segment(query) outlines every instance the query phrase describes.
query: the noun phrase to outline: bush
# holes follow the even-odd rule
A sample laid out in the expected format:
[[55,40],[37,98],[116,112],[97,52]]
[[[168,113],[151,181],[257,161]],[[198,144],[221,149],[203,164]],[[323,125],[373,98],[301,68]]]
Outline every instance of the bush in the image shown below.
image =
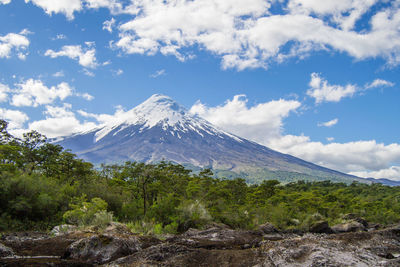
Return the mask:
[[95,222],[100,224],[108,220],[112,219],[112,214],[106,211],[108,204],[103,200],[99,198],[94,198],[88,203],[86,199],[86,195],[82,195],[81,197],[74,197],[70,204],[71,210],[64,213],[63,217],[66,222],[72,224],[80,226],[86,226],[91,225]]
[[183,232],[191,228],[200,228],[212,221],[212,218],[208,211],[202,203],[197,200],[193,201],[185,201],[177,208],[178,212],[178,216],[177,221],[178,221],[178,225],[177,232]]
[[99,229],[105,229],[113,220],[113,216],[112,212],[104,211],[106,210],[102,210],[94,214],[94,217],[91,222],[90,225],[94,226]]

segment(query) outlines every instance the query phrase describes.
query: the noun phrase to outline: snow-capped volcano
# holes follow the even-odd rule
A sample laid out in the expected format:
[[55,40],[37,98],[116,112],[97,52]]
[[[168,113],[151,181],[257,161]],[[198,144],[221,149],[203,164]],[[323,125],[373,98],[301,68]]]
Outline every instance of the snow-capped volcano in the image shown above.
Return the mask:
[[247,177],[249,181],[271,178],[289,181],[299,179],[329,179],[339,181],[350,181],[358,178],[315,165],[289,155],[277,152],[266,147],[231,134],[222,130],[196,115],[190,114],[188,110],[167,96],[157,94],[152,96],[140,105],[124,113],[113,121],[84,133],[80,133],[58,139],[57,143],[65,148],[70,149],[80,157],[95,164],[102,163],[122,163],[126,161],[157,162],[164,160],[188,165],[194,167],[211,168],[223,175]]
[[181,134],[193,131],[202,136],[203,136],[202,132],[214,135],[227,135],[240,141],[240,138],[218,129],[205,120],[197,116],[190,114],[186,108],[180,105],[169,97],[161,94],[155,94],[141,104],[125,113],[122,117],[110,124],[104,126],[96,132],[95,137],[96,143],[106,136],[116,128],[117,128],[121,131],[132,125],[142,125],[138,132],[141,132],[146,129],[150,129],[156,126],[161,127],[164,131],[168,131],[172,135],[177,136],[181,139]]

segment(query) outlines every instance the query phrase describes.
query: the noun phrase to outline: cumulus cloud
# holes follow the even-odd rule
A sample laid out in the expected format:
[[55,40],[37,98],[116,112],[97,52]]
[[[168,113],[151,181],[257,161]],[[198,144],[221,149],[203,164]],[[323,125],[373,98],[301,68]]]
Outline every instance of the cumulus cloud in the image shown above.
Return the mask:
[[92,8],[96,9],[101,8],[105,8],[109,9],[112,14],[117,14],[124,13],[123,10],[123,6],[121,2],[117,0],[86,0],[84,1],[83,1],[86,5],[87,8]]
[[57,34],[56,36],[51,39],[54,40],[63,40],[67,39],[67,36],[63,34]]
[[385,178],[400,181],[400,166],[392,166],[389,168],[376,171],[364,171],[354,172],[350,172],[350,174],[355,175],[361,177],[368,178],[372,177],[373,178]]
[[116,69],[118,70],[112,70],[112,71],[115,76],[119,76],[123,74],[125,72],[121,69]]
[[395,143],[386,145],[382,143],[378,143],[374,140],[350,142],[344,143],[334,143],[324,144],[320,142],[312,142],[309,137],[305,136],[284,135],[278,138],[269,140],[265,145],[282,152],[287,153],[326,167],[348,173],[371,171],[377,171],[388,168],[393,163],[400,164],[400,144]]
[[9,4],[11,1],[12,0],[0,0],[0,4]]
[[366,90],[367,89],[379,87],[392,87],[394,86],[394,82],[393,84],[392,82],[380,79],[375,79],[374,81],[365,85]]
[[93,43],[89,42],[86,42],[86,47],[82,49],[82,46],[78,45],[67,45],[62,47],[60,51],[56,52],[56,51],[50,49],[45,52],[45,56],[48,56],[52,58],[55,58],[64,56],[78,61],[81,66],[89,68],[95,68],[99,65],[97,62],[96,55],[95,57],[96,51],[94,47],[93,48]]
[[91,95],[87,93],[76,93],[76,96],[81,97],[87,100],[88,101],[90,101],[94,99],[94,96]]
[[[214,107],[210,107],[198,102],[191,107],[190,111],[208,120],[219,127],[229,132],[267,146],[278,151],[292,155],[322,166],[347,173],[357,174],[358,173],[368,173],[369,176],[380,178],[384,177],[385,172],[381,171],[400,163],[400,144],[395,143],[389,144],[378,143],[374,140],[360,141],[341,143],[335,143],[333,137],[326,138],[330,143],[326,144],[319,142],[312,141],[309,136],[284,135],[284,119],[301,107],[301,102],[290,100],[277,100],[263,103],[252,106],[248,106],[247,99],[243,96],[239,95],[219,106]],[[335,119],[326,123],[328,125],[333,125],[338,122]],[[399,175],[396,179],[400,179]]]
[[340,27],[345,30],[350,30],[354,28],[355,22],[377,2],[377,0],[327,0],[323,1],[315,0],[289,0],[288,7],[291,13],[297,14],[316,15],[322,18],[326,18],[331,22],[336,24]]
[[17,87],[12,97],[11,104],[15,106],[31,106],[36,107],[39,105],[49,104],[58,99],[63,100],[67,97],[72,95],[73,89],[65,82],[61,83],[56,86],[48,87],[40,80],[29,79],[22,83],[17,84]]
[[[380,57],[385,59],[390,64],[395,65],[400,63],[400,10],[395,1],[374,10],[375,0],[329,0],[325,1],[305,0],[278,1],[282,10],[277,13],[270,9],[272,1],[254,0],[242,0],[230,1],[214,0],[192,1],[166,1],[151,0],[147,1],[133,1],[130,8],[136,12],[131,20],[119,26],[120,37],[114,46],[130,54],[134,53],[152,55],[158,52],[165,54],[173,54],[182,59],[187,48],[198,46],[222,58],[222,67],[243,69],[247,68],[262,67],[266,68],[271,62],[282,62],[285,58],[297,57],[301,58],[313,51],[322,49],[327,51],[344,52],[358,60]],[[355,30],[354,24],[367,13],[368,26]]]
[[365,84],[364,86],[354,85],[356,84],[338,85],[330,84],[327,80],[321,77],[319,73],[311,73],[311,79],[309,83],[310,88],[306,91],[307,95],[315,99],[315,102],[318,104],[324,102],[337,102],[341,101],[341,99],[354,96],[356,93],[370,89],[381,87],[392,87],[395,85],[392,82],[380,79],[375,79],[373,82]]
[[209,107],[199,102],[192,106],[190,110],[191,114],[196,114],[227,131],[259,143],[265,143],[271,138],[280,136],[283,124],[283,119],[287,117],[291,112],[295,112],[301,105],[301,103],[295,100],[286,100],[282,99],[258,104],[248,108],[248,101],[245,95],[235,95],[232,100],[228,100],[222,105],[215,107]]
[[65,75],[63,71],[59,71],[55,73],[51,76],[59,78],[60,77],[64,77]]
[[29,39],[23,34],[21,34],[25,32],[22,32],[18,34],[16,33],[8,33],[8,34],[4,36],[0,36],[0,58],[8,58],[10,57],[12,52],[15,51],[20,59],[25,59],[26,55],[26,51],[30,43]]
[[318,123],[318,126],[320,127],[324,126],[322,127],[331,127],[337,124],[339,120],[336,118],[334,119],[333,119],[329,121],[321,123]]
[[10,92],[10,88],[7,85],[0,83],[0,103],[3,102],[5,102],[8,98],[8,93]]
[[29,118],[26,114],[20,111],[16,110],[4,109],[6,108],[0,108],[0,118],[9,122],[8,128],[11,130],[17,129],[23,127],[23,125]]
[[[74,13],[82,11],[85,9],[92,9],[107,8],[113,14],[135,14],[136,12],[134,7],[130,5],[123,7],[122,1],[118,0],[25,0],[26,3],[32,2],[35,5],[43,9],[48,15],[57,14],[62,14],[66,16],[68,20],[74,20]],[[0,3],[8,3],[12,0],[0,0]]]
[[88,70],[88,69],[84,69],[82,70],[83,74],[87,75],[85,76],[94,77],[95,75],[95,73],[91,71]]
[[81,122],[77,119],[75,115],[71,110],[72,106],[66,103],[62,106],[46,106],[45,114],[46,118],[42,120],[35,121],[29,124],[29,130],[36,130],[50,138],[55,137],[72,134],[73,133],[84,131],[94,128],[96,124],[92,122]]
[[31,2],[35,5],[43,9],[47,14],[51,16],[54,12],[54,14],[61,13],[63,14],[70,20],[74,19],[74,12],[82,10],[82,5],[81,0],[56,0],[58,1],[50,0],[25,0],[26,3]]
[[102,28],[103,30],[107,30],[108,32],[112,33],[113,29],[114,26],[116,21],[115,20],[114,18],[111,18],[111,20],[107,20],[103,22],[103,26]]
[[310,88],[307,92],[307,95],[315,99],[315,103],[328,102],[339,102],[343,98],[352,96],[359,90],[356,85],[348,84],[344,86],[338,85],[330,85],[327,80],[323,78],[317,73],[311,73],[311,80],[309,84]]

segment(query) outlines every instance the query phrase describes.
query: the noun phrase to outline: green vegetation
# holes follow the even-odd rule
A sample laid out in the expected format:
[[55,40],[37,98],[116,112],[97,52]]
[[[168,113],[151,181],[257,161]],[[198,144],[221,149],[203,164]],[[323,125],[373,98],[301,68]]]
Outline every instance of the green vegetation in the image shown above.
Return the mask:
[[207,169],[195,174],[180,165],[164,162],[153,164],[130,162],[120,165],[105,165],[96,170],[91,164],[79,159],[73,154],[59,146],[46,143],[46,138],[37,132],[26,133],[22,139],[15,138],[7,132],[7,123],[0,120],[0,231],[38,229],[47,229],[62,223],[73,223],[77,225],[96,225],[103,226],[113,219],[127,224],[134,231],[158,234],[182,232],[191,227],[201,227],[212,222],[221,222],[235,228],[244,228],[249,229],[269,221],[281,229],[306,229],[316,221],[326,220],[331,224],[338,223],[343,214],[353,213],[362,217],[371,222],[386,224],[400,222],[400,187],[389,187],[378,184],[369,185],[355,182],[349,185],[327,181],[311,182],[299,181],[283,185],[275,180],[265,180],[257,185],[247,185],[244,179],[212,179],[213,173]]

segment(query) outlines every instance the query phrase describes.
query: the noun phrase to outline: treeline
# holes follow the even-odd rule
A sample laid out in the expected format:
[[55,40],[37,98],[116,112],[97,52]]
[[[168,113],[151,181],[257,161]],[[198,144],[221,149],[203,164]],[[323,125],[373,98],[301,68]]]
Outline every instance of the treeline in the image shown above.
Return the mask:
[[212,172],[207,169],[195,174],[182,166],[166,162],[151,164],[128,162],[122,165],[105,165],[95,169],[92,164],[85,162],[60,146],[47,143],[44,136],[35,131],[24,134],[22,139],[16,138],[7,132],[7,122],[0,121],[0,231],[38,229],[49,229],[54,226],[84,216],[90,213],[90,207],[101,207],[114,215],[114,220],[130,224],[133,227],[153,227],[159,232],[175,233],[184,231],[190,227],[200,227],[211,222],[220,222],[235,228],[243,228],[250,229],[262,223],[269,222],[281,229],[293,228],[306,230],[316,221],[325,220],[332,224],[339,223],[343,214],[353,213],[375,223],[387,224],[400,222],[400,187],[389,187],[378,184],[371,185],[356,183],[349,185],[327,181],[319,182],[299,182],[282,185],[277,180],[267,180],[258,185],[247,185],[243,179],[215,179]]

